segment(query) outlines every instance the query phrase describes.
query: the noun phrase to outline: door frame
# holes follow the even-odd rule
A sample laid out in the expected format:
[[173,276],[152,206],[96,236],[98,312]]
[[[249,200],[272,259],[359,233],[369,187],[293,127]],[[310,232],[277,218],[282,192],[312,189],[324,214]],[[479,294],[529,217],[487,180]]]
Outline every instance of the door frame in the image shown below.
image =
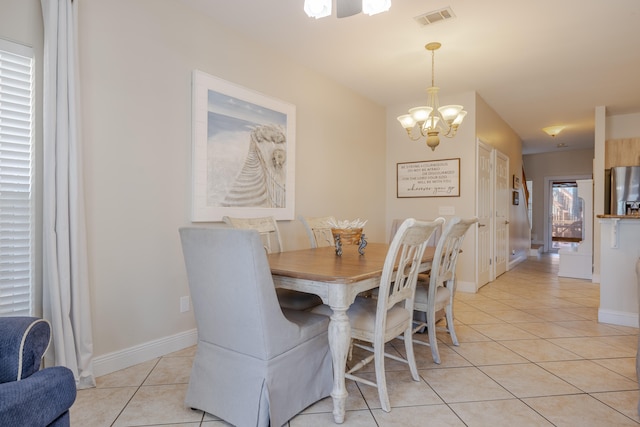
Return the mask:
[[555,181],[571,181],[576,180],[592,179],[592,174],[579,174],[577,175],[547,176],[544,177],[544,207],[543,230],[544,236],[543,245],[544,243],[543,252],[548,253],[552,246],[552,234],[550,217],[551,215],[551,208],[552,186]]

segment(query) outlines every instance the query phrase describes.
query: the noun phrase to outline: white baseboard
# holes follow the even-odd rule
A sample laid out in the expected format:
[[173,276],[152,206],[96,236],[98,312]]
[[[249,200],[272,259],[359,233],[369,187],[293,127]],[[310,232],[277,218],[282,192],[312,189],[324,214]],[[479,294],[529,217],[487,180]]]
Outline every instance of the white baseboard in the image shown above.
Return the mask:
[[610,310],[600,309],[598,311],[598,320],[600,323],[604,323],[623,326],[634,327],[638,328],[638,313],[634,313],[614,311]]
[[456,290],[462,292],[471,293],[475,293],[477,292],[477,288],[476,283],[472,282],[468,282],[458,281],[456,285]]
[[508,263],[507,270],[508,271],[515,267],[518,264],[524,261],[526,261],[527,257],[522,254],[519,254],[518,257],[515,258]]
[[139,345],[126,349],[93,358],[93,366],[94,376],[98,377],[142,363],[164,355],[190,347],[197,343],[197,330],[193,329],[175,335],[166,337]]
[[600,274],[593,274],[592,277],[592,283],[600,283]]

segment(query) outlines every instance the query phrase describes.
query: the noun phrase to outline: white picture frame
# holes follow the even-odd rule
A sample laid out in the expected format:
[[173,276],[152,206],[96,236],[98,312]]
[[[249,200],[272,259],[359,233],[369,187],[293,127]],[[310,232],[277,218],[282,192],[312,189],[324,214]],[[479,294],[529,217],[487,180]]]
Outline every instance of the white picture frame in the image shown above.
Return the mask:
[[272,216],[279,220],[293,220],[295,216],[295,106],[283,101],[240,86],[198,70],[193,70],[192,78],[192,222],[221,221],[223,216],[242,217],[257,217]]

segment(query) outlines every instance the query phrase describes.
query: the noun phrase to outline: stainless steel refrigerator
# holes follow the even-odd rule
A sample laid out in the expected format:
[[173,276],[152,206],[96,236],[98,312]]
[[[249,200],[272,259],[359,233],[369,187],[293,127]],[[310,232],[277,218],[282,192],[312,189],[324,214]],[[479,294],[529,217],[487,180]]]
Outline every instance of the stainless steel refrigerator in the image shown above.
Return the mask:
[[611,168],[611,214],[616,215],[640,215],[640,166],[631,166],[629,167],[615,167]]

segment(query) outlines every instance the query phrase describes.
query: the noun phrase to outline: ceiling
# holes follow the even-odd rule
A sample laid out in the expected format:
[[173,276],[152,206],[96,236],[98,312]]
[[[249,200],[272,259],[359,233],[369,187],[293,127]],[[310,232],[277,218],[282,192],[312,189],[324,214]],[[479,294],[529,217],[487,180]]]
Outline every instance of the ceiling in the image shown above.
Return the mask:
[[[457,93],[476,91],[513,129],[523,140],[523,154],[593,147],[595,106],[606,106],[608,114],[640,113],[640,0],[549,0],[527,1],[499,0],[394,0],[388,12],[372,16],[361,14],[339,19],[334,15],[317,20],[307,17],[303,10],[303,0],[178,0],[210,16],[221,24],[302,64],[321,73],[384,106],[411,105],[427,99],[425,90],[431,80],[431,55],[423,48],[426,43],[438,40],[443,46],[435,54],[435,82],[443,96],[453,100]],[[449,6],[456,17],[421,27],[413,18]],[[564,124],[567,128],[553,139],[541,131],[542,127]]]

